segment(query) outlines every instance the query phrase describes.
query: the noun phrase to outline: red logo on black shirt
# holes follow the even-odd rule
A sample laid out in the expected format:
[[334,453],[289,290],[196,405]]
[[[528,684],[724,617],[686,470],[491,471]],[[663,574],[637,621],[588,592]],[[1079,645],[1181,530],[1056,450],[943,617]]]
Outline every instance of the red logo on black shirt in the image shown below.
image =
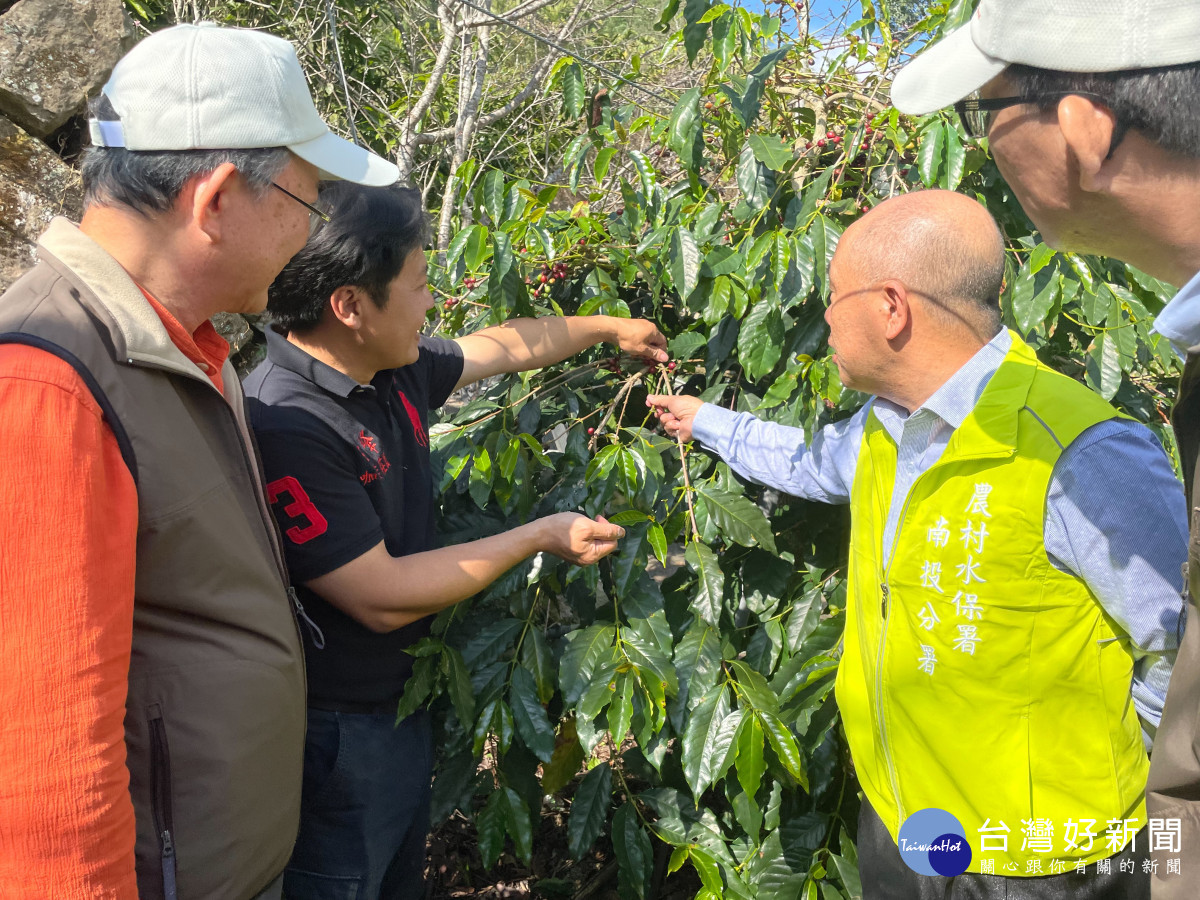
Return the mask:
[[397,393],[400,398],[412,425],[415,439],[418,445],[424,447],[429,447],[429,438],[418,411],[406,396],[403,391],[397,389]]
[[358,437],[357,447],[368,466],[368,470],[359,475],[360,481],[364,484],[369,484],[381,478],[390,470],[391,466],[384,453],[380,450],[378,440],[364,430],[361,430]]

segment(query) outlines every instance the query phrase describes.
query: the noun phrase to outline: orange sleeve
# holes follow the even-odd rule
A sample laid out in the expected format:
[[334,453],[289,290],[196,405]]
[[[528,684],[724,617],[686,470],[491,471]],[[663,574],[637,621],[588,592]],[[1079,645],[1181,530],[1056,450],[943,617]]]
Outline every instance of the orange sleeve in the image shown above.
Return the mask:
[[135,484],[90,392],[70,365],[43,351],[19,345],[0,345],[0,896],[9,900],[60,898],[136,898],[134,813],[129,793],[123,725],[132,632],[137,513]]

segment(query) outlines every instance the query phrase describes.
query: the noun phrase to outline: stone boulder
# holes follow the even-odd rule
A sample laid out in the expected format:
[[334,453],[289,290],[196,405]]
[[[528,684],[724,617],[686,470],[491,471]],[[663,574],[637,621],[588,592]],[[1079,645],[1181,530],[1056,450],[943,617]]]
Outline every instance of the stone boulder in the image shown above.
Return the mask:
[[67,165],[42,142],[0,117],[0,290],[4,289],[34,263],[34,249],[37,238],[55,215],[64,215],[78,222],[82,209],[82,190],[78,173]]
[[46,137],[83,109],[88,98],[95,95],[107,79],[114,65],[135,42],[134,28],[120,0],[19,0],[0,16],[0,113],[36,137]]

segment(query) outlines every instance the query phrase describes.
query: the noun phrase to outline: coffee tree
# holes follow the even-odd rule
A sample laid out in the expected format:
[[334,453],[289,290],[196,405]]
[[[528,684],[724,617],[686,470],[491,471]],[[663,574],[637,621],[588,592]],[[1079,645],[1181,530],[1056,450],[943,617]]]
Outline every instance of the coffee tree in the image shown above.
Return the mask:
[[[435,786],[435,815],[473,811],[485,866],[507,848],[526,861],[546,795],[570,796],[568,847],[582,857],[604,831],[612,837],[623,898],[655,897],[663,874],[690,865],[700,878],[702,898],[859,897],[854,832],[859,801],[832,691],[845,612],[846,512],[748,485],[708,454],[657,433],[643,403],[647,393],[684,392],[812,432],[859,407],[865,398],[842,387],[826,349],[827,264],[846,225],[889,195],[926,186],[962,190],[980,199],[999,219],[1009,245],[1003,316],[1053,366],[1079,378],[1169,440],[1164,410],[1178,362],[1148,327],[1170,292],[1166,285],[1117,263],[1055,252],[1041,242],[980,146],[969,144],[952,115],[906,119],[888,106],[888,75],[907,48],[893,37],[886,4],[863,0],[859,19],[823,42],[782,17],[702,0],[670,0],[659,23],[692,64],[692,85],[665,111],[639,91],[636,58],[620,80],[591,81],[580,62],[566,58],[550,73],[577,133],[563,154],[561,183],[537,183],[467,161],[457,175],[472,216],[436,263],[440,329],[452,335],[521,315],[603,314],[652,317],[670,338],[671,364],[653,368],[597,350],[553,369],[503,378],[432,429],[448,540],[469,539],[559,509],[605,515],[628,530],[619,552],[593,569],[577,569],[542,556],[514,570],[477,599],[441,614],[430,637],[414,648],[415,672],[398,714],[430,702],[439,713],[441,754]],[[914,45],[967,20],[970,2],[926,5],[904,39]]]

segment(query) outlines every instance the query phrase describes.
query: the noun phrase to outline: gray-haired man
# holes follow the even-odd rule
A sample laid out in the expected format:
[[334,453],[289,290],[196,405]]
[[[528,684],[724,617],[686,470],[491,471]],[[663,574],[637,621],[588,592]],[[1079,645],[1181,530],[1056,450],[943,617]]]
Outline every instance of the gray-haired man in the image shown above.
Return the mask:
[[397,179],[395,166],[331,134],[316,112],[291,44],[266,34],[206,25],[175,27],[147,38],[118,64],[93,111],[92,144],[84,161],[85,213],[79,227],[57,218],[40,240],[40,261],[0,299],[0,509],[0,586],[5,618],[0,644],[0,896],[13,897],[276,898],[298,825],[305,714],[303,665],[291,591],[246,424],[244,400],[225,345],[207,320],[218,311],[259,312],[273,277],[306,241],[319,179],[334,177],[381,185]]
[[[970,131],[987,138],[998,167],[1049,244],[1062,249],[1116,257],[1182,289],[1159,316],[1155,328],[1188,358],[1173,418],[1194,523],[1200,445],[1200,217],[1200,3],[1171,0],[982,0],[969,23],[928,49],[901,72],[893,85],[893,102],[903,111],[918,115],[954,104]],[[1195,897],[1200,841],[1200,628],[1195,604],[1200,596],[1200,544],[1193,524],[1189,567],[1190,611],[1151,758],[1147,796],[1155,898]]]

